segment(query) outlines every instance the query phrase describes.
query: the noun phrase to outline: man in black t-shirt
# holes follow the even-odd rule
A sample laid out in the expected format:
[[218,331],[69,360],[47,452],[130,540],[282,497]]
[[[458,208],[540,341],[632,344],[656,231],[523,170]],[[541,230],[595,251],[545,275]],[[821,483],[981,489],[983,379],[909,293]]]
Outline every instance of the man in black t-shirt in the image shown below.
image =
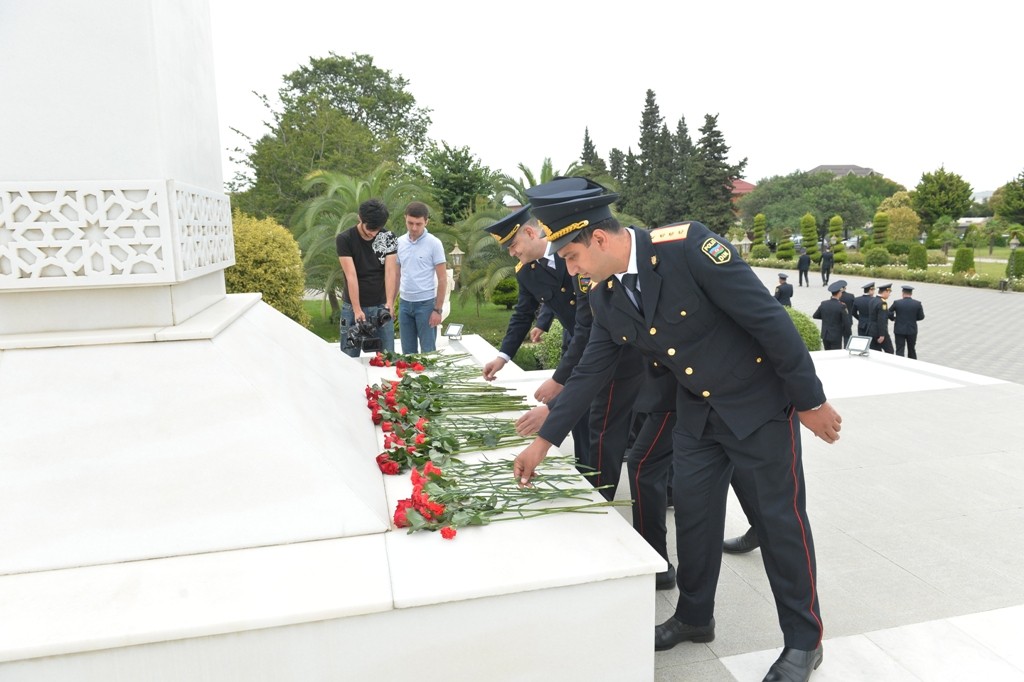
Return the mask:
[[338,234],[336,238],[336,250],[346,281],[341,313],[340,342],[342,351],[354,358],[359,356],[360,348],[346,348],[347,332],[358,320],[378,320],[384,310],[390,318],[376,330],[384,350],[394,351],[394,336],[393,307],[397,291],[397,237],[385,228],[390,213],[380,200],[372,199],[362,203],[359,208],[359,221],[356,226]]

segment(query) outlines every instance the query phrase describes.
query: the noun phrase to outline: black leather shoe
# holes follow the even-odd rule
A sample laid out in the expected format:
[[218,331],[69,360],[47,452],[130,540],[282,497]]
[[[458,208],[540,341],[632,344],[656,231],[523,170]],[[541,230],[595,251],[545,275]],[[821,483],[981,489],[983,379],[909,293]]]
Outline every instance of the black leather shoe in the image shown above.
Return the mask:
[[784,648],[777,661],[773,664],[762,682],[808,682],[813,671],[819,667],[823,659],[823,648],[820,644],[814,651],[808,651],[790,648]]
[[715,623],[713,617],[708,625],[702,626],[694,626],[685,624],[675,618],[671,617],[664,623],[655,627],[655,651],[669,650],[678,644],[687,641],[698,643],[705,643],[713,641],[715,637],[714,631]]
[[741,536],[723,541],[723,551],[732,554],[740,554],[749,552],[759,547],[759,541],[756,532],[754,528],[751,528]]
[[667,570],[656,574],[656,590],[668,590],[676,587],[676,571],[673,565],[669,563]]

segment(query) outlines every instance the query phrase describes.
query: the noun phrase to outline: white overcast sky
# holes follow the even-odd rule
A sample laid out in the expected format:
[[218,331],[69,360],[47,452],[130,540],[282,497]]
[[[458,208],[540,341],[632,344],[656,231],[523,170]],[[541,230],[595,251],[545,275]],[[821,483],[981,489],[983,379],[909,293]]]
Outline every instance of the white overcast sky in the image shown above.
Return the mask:
[[[922,3],[897,0],[839,3],[796,0],[677,3],[647,0],[612,3],[565,0],[480,2],[210,0],[222,145],[226,149],[244,143],[229,127],[258,138],[269,115],[251,91],[275,97],[284,76],[315,56],[370,54],[376,65],[406,79],[418,105],[432,109],[430,138],[468,149],[486,166],[517,176],[520,162],[537,172],[547,156],[560,171],[579,157],[585,127],[605,160],[611,148],[636,148],[646,89],[654,91],[663,117],[672,131],[682,115],[695,142],[706,113],[716,114],[733,162],[747,157],[746,179],[752,182],[825,164],[852,164],[869,167],[910,188],[940,166],[963,177],[976,191],[994,190],[1024,171],[1021,58],[1022,3],[993,0]],[[224,156],[225,179],[234,172]]]

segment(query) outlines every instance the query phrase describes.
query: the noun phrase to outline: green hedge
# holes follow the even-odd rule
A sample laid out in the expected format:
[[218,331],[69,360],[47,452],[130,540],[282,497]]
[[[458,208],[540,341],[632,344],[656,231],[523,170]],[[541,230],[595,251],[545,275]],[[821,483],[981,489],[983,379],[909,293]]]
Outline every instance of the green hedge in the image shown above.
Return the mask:
[[801,312],[788,306],[786,309],[809,351],[822,350],[822,343],[819,329],[817,325],[811,317]]

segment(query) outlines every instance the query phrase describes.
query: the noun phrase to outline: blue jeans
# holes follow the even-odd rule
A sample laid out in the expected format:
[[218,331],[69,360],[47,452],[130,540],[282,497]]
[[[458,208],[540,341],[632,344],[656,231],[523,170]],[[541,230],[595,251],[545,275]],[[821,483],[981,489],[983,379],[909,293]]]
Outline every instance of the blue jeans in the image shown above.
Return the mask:
[[[353,309],[350,303],[343,302],[341,310],[340,339],[340,345],[342,352],[352,357],[359,357],[361,351],[360,347],[346,348],[347,335],[349,328],[355,325],[355,318]],[[367,338],[380,338],[383,349],[392,352],[394,351],[394,320],[377,328],[376,333]],[[375,319],[381,310],[386,310],[384,305],[363,307],[363,312],[368,320]]]
[[[403,354],[425,353],[436,350],[436,342],[437,328],[429,326],[429,320],[435,304],[435,299],[431,298],[420,301],[408,301],[400,298],[399,311],[399,324],[401,345]],[[417,351],[417,341],[420,345]]]

